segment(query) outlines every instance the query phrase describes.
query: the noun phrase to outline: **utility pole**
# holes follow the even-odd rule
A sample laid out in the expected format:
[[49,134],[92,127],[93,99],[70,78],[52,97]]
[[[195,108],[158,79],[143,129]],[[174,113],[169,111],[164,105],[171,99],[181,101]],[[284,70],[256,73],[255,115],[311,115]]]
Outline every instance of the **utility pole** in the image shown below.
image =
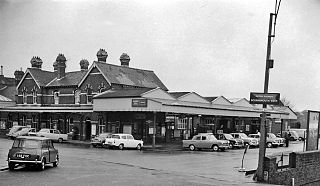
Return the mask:
[[[280,6],[281,0],[279,0],[279,4],[277,0],[276,0],[275,7],[275,13],[270,13],[269,24],[268,39],[267,48],[266,63],[265,74],[264,89],[264,93],[268,93],[269,77],[269,69],[274,67],[273,66],[273,61],[270,57],[271,53],[271,43],[272,45],[271,39],[275,37],[275,29],[276,21]],[[263,104],[263,111],[261,115],[261,120],[260,131],[261,137],[260,135],[259,154],[258,167],[255,175],[254,178],[261,182],[265,181],[264,176],[264,161],[266,149],[266,133],[267,135],[266,126],[266,122],[267,114],[266,112],[267,104]]]

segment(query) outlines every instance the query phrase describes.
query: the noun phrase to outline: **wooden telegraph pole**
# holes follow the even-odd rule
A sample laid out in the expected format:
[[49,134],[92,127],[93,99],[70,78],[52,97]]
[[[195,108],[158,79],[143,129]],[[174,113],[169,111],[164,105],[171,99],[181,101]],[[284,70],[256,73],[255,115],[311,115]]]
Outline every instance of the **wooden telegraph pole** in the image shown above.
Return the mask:
[[[273,66],[273,61],[270,57],[271,53],[271,43],[272,45],[271,39],[276,36],[275,35],[275,30],[276,20],[280,5],[281,1],[281,0],[279,2],[276,0],[275,11],[275,13],[270,13],[269,24],[268,39],[267,48],[266,63],[265,74],[264,89],[264,93],[268,93],[269,77],[269,69],[274,67]],[[264,161],[266,149],[266,133],[267,135],[266,126],[266,120],[267,114],[266,112],[267,104],[263,104],[263,111],[261,115],[261,120],[260,131],[261,137],[260,135],[259,154],[258,166],[255,177],[258,181],[265,181],[264,176]]]

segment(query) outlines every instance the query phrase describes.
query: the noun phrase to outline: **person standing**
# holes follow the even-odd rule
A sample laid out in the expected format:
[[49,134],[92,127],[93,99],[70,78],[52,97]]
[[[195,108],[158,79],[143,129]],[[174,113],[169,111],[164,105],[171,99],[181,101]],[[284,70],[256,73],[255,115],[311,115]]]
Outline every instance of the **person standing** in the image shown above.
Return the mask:
[[286,131],[285,133],[285,137],[284,135],[286,142],[285,140],[286,144],[286,147],[290,147],[289,146],[290,137],[291,135],[289,131]]

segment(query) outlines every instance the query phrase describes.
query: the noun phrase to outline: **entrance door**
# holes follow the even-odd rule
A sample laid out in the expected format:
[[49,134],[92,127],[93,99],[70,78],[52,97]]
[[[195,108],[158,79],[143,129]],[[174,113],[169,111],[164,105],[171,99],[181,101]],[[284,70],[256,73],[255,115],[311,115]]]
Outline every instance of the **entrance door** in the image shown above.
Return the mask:
[[91,138],[91,121],[86,121],[85,124],[85,140],[90,140]]

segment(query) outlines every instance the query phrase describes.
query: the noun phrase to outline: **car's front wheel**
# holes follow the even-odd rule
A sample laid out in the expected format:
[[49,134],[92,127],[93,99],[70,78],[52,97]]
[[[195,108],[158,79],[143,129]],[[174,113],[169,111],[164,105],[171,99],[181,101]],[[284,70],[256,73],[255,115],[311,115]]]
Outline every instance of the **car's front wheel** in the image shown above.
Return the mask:
[[235,148],[234,147],[234,146],[231,142],[229,145],[230,150],[231,149]]
[[10,171],[14,170],[15,166],[15,164],[11,162],[9,162],[8,165]]
[[272,143],[268,142],[270,143],[267,143],[267,147],[270,148],[272,148]]
[[59,143],[62,143],[63,141],[62,137],[61,139],[60,137],[58,140]]
[[136,150],[141,150],[141,144],[138,144],[136,148],[138,149]]
[[53,167],[57,167],[59,163],[59,155],[57,153],[55,160],[55,162],[53,162]]
[[122,144],[120,144],[119,147],[120,150],[123,150],[124,149],[124,145]]
[[194,145],[190,145],[189,148],[192,152],[193,151],[195,150],[195,146]]
[[219,149],[220,148],[216,145],[213,145],[212,147],[213,151],[218,151]]
[[45,164],[46,162],[44,158],[43,158],[41,162],[42,163],[38,165],[39,170],[41,170],[41,171],[45,169]]

